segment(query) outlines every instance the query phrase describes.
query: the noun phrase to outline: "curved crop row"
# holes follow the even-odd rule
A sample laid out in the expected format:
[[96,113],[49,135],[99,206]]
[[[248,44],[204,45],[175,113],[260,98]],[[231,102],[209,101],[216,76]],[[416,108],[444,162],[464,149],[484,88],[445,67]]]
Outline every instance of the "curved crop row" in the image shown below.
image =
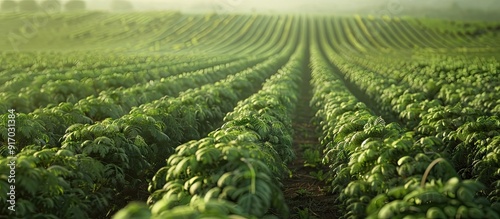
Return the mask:
[[[164,78],[160,80],[134,86],[127,89],[122,89],[106,92],[101,92],[99,96],[95,97],[90,97],[80,100],[76,104],[66,103],[62,103],[57,106],[38,109],[31,113],[19,116],[18,123],[23,124],[22,129],[24,130],[20,134],[22,141],[18,142],[18,147],[21,148],[26,145],[33,144],[43,144],[45,143],[56,146],[60,145],[60,139],[68,127],[75,123],[91,124],[95,122],[110,118],[116,119],[128,113],[132,108],[169,95],[175,96],[181,91],[217,81],[231,74],[246,69],[264,59],[258,59],[242,60],[198,70],[193,72],[188,72],[172,77]],[[6,136],[2,136],[2,143],[6,140]],[[6,116],[2,122],[6,122]]]
[[[34,78],[29,75],[21,77],[27,80],[31,78],[32,82],[28,83],[18,80],[11,82],[22,89],[14,89],[7,87],[12,92],[3,92],[0,97],[3,107],[19,109],[18,112],[30,112],[37,108],[46,106],[50,104],[56,104],[64,102],[76,103],[78,100],[92,96],[98,96],[101,91],[109,91],[118,88],[127,88],[137,84],[168,77],[172,77],[182,73],[223,64],[234,61],[234,57],[228,59],[208,59],[200,61],[196,61],[192,60],[188,62],[184,61],[180,63],[175,64],[175,62],[163,63],[167,66],[153,68],[153,63],[134,67],[142,69],[134,72],[113,73],[107,74],[96,71],[72,72],[61,75],[55,76],[51,74],[45,74]],[[72,79],[70,76],[76,74],[80,76]],[[99,77],[99,81],[94,79]]]
[[224,118],[225,124],[217,130],[209,133],[207,137],[197,141],[191,141],[180,146],[176,149],[176,153],[167,160],[167,165],[159,170],[154,177],[149,189],[153,193],[150,197],[149,202],[151,210],[142,205],[134,204],[118,213],[114,218],[127,218],[139,211],[144,213],[143,218],[215,217],[228,217],[273,218],[268,213],[271,208],[279,211],[283,217],[287,217],[287,209],[280,186],[280,179],[286,175],[287,169],[285,164],[293,158],[290,114],[296,106],[298,94],[298,85],[303,70],[304,54],[303,43],[286,65],[267,81],[259,92],[239,103],[235,109]]
[[311,105],[318,110],[315,119],[315,124],[321,128],[323,134],[321,138],[322,144],[325,148],[325,156],[323,162],[331,167],[329,179],[332,191],[339,194],[338,202],[345,218],[371,218],[422,217],[432,218],[465,217],[481,216],[491,218],[499,218],[498,206],[489,202],[485,197],[477,193],[485,188],[481,183],[469,180],[460,180],[453,167],[445,161],[437,165],[433,164],[435,160],[444,160],[438,150],[441,142],[436,138],[428,137],[418,138],[410,132],[406,132],[401,127],[394,123],[386,124],[382,118],[373,115],[365,105],[357,101],[338,77],[333,74],[340,74],[332,68],[317,45],[311,52],[312,81],[314,92]]
[[[337,54],[329,47],[325,46],[330,60],[339,68],[346,79],[359,87],[369,96],[377,101],[379,106],[386,115],[396,114],[408,129],[415,131],[418,137],[431,137],[439,139],[442,152],[446,158],[450,159],[461,176],[467,179],[477,179],[489,186],[480,192],[486,193],[491,201],[497,201],[496,196],[499,192],[500,174],[498,164],[493,155],[498,148],[495,138],[499,133],[500,124],[496,115],[498,95],[495,91],[498,83],[497,63],[493,63],[488,66],[480,66],[476,64],[480,59],[466,60],[466,57],[450,57],[445,61],[437,61],[431,56],[426,62],[409,60],[387,59],[383,62],[368,56],[361,59],[355,53]],[[428,69],[440,69],[440,74]],[[488,162],[482,161],[488,156]],[[492,166],[486,167],[485,163]]]
[[[92,125],[75,124],[67,130],[63,140],[61,149],[50,149],[48,145],[43,148],[36,146],[27,146],[20,152],[19,157],[25,153],[37,153],[47,157],[45,163],[54,163],[58,156],[50,157],[53,153],[61,153],[92,160],[93,166],[88,167],[94,171],[92,177],[88,177],[85,173],[79,174],[81,166],[72,164],[55,163],[63,168],[70,175],[59,175],[58,181],[53,186],[64,193],[44,193],[48,189],[44,186],[30,187],[32,184],[22,184],[15,189],[19,194],[19,208],[25,210],[16,212],[19,217],[36,216],[35,204],[28,201],[31,197],[36,196],[56,203],[63,202],[70,206],[63,211],[59,211],[58,206],[48,206],[39,214],[47,216],[52,214],[61,217],[102,217],[109,210],[113,210],[110,200],[120,197],[121,201],[114,201],[114,206],[124,202],[127,196],[133,196],[138,192],[133,189],[138,185],[153,171],[156,163],[167,158],[175,146],[181,142],[196,138],[209,131],[219,124],[226,112],[230,111],[239,100],[257,90],[261,82],[280,67],[287,57],[286,53],[280,56],[272,58],[265,64],[244,71],[234,76],[229,76],[223,81],[196,89],[186,91],[177,98],[167,97],[139,107],[133,110],[128,114],[116,120],[108,119]],[[30,158],[27,166],[17,165],[24,170],[17,175],[26,182],[39,180],[29,175],[36,171],[52,176],[58,173],[51,173],[47,166],[39,159]],[[7,179],[2,176],[2,183],[6,183]],[[2,194],[1,198],[4,202],[7,198]],[[7,162],[8,158],[2,158],[2,162]],[[78,214],[73,215],[76,210]]]

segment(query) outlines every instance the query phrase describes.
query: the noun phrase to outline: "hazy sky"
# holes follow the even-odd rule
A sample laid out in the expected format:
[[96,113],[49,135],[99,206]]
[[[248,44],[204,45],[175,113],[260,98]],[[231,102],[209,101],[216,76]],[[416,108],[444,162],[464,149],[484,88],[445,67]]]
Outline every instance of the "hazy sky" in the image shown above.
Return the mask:
[[[291,10],[295,11],[306,10],[328,10],[330,7],[332,10],[340,8],[348,10],[355,9],[360,7],[364,8],[376,5],[383,7],[386,5],[393,5],[388,7],[393,7],[396,5],[400,5],[409,10],[416,5],[423,6],[440,8],[441,7],[448,7],[454,1],[458,3],[461,7],[472,8],[498,8],[500,5],[500,0],[128,0],[133,3],[136,9],[145,10],[177,9],[184,10],[204,10],[235,11],[262,10],[267,11],[271,10],[276,11],[286,11]],[[87,0],[90,9],[108,9],[110,4],[111,0]]]

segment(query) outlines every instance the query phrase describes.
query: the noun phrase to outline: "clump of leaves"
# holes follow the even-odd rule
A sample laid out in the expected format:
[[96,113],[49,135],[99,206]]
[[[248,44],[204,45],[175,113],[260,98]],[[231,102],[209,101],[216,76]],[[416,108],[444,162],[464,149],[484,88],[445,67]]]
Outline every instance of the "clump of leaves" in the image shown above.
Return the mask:
[[320,151],[311,149],[306,149],[304,152],[304,156],[303,156],[305,160],[304,162],[304,166],[309,167],[315,167],[320,164],[322,160],[321,156]]

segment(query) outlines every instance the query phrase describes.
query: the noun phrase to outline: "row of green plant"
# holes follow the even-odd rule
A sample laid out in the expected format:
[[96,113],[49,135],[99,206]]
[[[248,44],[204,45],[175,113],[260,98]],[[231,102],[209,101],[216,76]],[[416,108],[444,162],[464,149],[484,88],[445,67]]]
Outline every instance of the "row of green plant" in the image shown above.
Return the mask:
[[[355,16],[355,19],[348,17],[342,20],[337,18],[330,19],[331,22],[339,22],[343,25],[346,25],[341,28],[355,33],[347,40],[360,41],[365,47],[375,47],[369,53],[377,53],[384,49],[395,50],[402,52],[408,52],[408,49],[412,49],[412,52],[424,50],[441,53],[451,50],[455,53],[460,52],[475,51],[479,51],[483,52],[492,51],[490,46],[498,45],[498,34],[495,34],[498,22],[485,22],[457,21],[435,20],[429,19],[402,17],[396,17],[389,19]],[[459,31],[443,31],[451,27]],[[461,27],[453,27],[459,22]],[[467,31],[467,28],[472,29]],[[437,24],[435,27],[433,23]]]
[[218,129],[210,133],[204,138],[197,141],[191,141],[177,147],[175,154],[167,160],[167,164],[158,171],[151,182],[149,189],[152,194],[148,200],[149,208],[144,204],[134,203],[117,213],[113,218],[201,218],[205,217],[228,218],[277,218],[269,211],[274,210],[283,218],[288,218],[288,211],[281,188],[281,179],[287,175],[288,171],[286,163],[292,160],[294,156],[291,146],[292,140],[291,115],[298,99],[298,85],[305,70],[304,65],[306,54],[303,42],[286,65],[268,80],[259,92],[239,103],[237,107],[224,118],[225,123]]
[[[109,119],[93,124],[81,124],[74,122],[66,131],[61,140],[62,144],[61,148],[49,148],[55,145],[38,146],[30,145],[23,148],[17,157],[27,157],[27,162],[19,162],[19,172],[17,176],[20,181],[27,182],[16,187],[18,202],[16,216],[22,218],[33,217],[39,214],[47,217],[51,215],[66,218],[89,218],[104,217],[129,201],[140,196],[142,192],[136,188],[145,184],[161,161],[167,158],[178,144],[192,139],[196,139],[220,125],[225,113],[233,109],[236,103],[259,89],[261,83],[286,62],[288,54],[284,53],[279,56],[272,57],[266,62],[228,77],[222,81],[186,91],[176,98],[167,97],[142,105],[116,120]],[[35,196],[46,202],[55,202],[54,206],[37,209],[36,202],[29,202]],[[23,128],[29,128],[30,120],[21,119],[27,115],[18,114],[17,123],[21,134]],[[59,157],[53,154],[61,154],[76,159],[67,164],[56,162]],[[59,165],[65,174],[52,173],[51,165]],[[86,166],[78,164],[76,157],[89,161],[92,165]],[[38,171],[52,178],[43,178],[30,174]],[[48,194],[49,186],[56,188],[57,192]],[[45,157],[48,161],[37,159],[38,155]],[[39,184],[51,180],[56,184]],[[2,183],[6,184],[7,178],[2,175]],[[8,162],[8,158],[2,156],[2,162]],[[3,194],[0,199],[5,202],[7,198]],[[4,208],[2,214],[8,214]],[[1,151],[6,152],[5,145]],[[68,208],[60,208],[61,204]],[[17,139],[22,139],[20,133]],[[6,170],[4,164],[2,172]],[[93,172],[90,177],[88,172]]]
[[[6,92],[25,89],[35,86],[41,87],[46,83],[50,81],[63,80],[83,80],[88,78],[107,77],[116,77],[137,72],[143,75],[143,81],[147,81],[170,76],[185,72],[197,70],[234,61],[242,57],[208,57],[191,55],[181,56],[164,55],[148,56],[143,54],[135,55],[115,55],[104,53],[104,54],[93,52],[74,52],[70,54],[56,52],[52,53],[45,52],[29,53],[21,52],[11,54],[7,53],[1,56],[8,63],[17,62],[15,67],[11,67],[5,66],[2,72],[1,82],[3,83],[0,90]],[[96,81],[97,84],[103,83]]]
[[[60,146],[60,139],[68,127],[75,123],[89,124],[109,118],[116,119],[126,114],[133,108],[161,98],[165,96],[176,96],[179,92],[198,87],[206,84],[213,83],[224,78],[233,73],[245,70],[263,60],[263,59],[243,59],[242,60],[192,72],[187,72],[172,77],[164,78],[144,84],[139,84],[126,89],[119,89],[111,91],[102,91],[98,97],[91,96],[80,100],[75,104],[65,102],[53,107],[49,107],[38,109],[31,113],[18,116],[18,124],[22,124],[20,127],[18,136],[20,140],[17,145],[20,149],[26,145],[37,144],[43,146],[43,142],[55,146]],[[1,138],[4,143],[7,138],[4,133]],[[261,66],[271,63],[268,61],[265,63],[260,63]],[[6,124],[6,116],[1,123]]]
[[[363,82],[362,88],[367,90],[367,93],[380,93],[385,89],[392,89],[384,92],[394,95],[388,98],[397,103],[419,102],[436,100],[442,105],[459,105],[463,107],[469,107],[479,111],[485,115],[499,115],[498,98],[498,89],[499,85],[497,72],[500,70],[500,64],[492,58],[486,58],[472,57],[468,55],[455,56],[443,55],[432,55],[425,53],[417,53],[420,57],[425,55],[425,59],[419,58],[415,60],[395,60],[392,56],[389,58],[367,57],[362,58],[354,56],[348,57],[345,62],[349,62],[352,68],[356,65],[362,67],[358,67],[359,71],[368,71],[371,76],[378,78],[384,78],[384,86],[369,85],[368,82]],[[414,101],[407,97],[412,94],[415,96]],[[393,109],[395,111],[403,111],[401,107]],[[350,80],[357,81],[352,75]],[[397,100],[398,96],[404,100]],[[415,74],[410,74],[407,72],[415,72]],[[417,97],[415,93],[421,93]],[[378,99],[384,99],[381,95]],[[419,108],[417,106],[411,108]]]
[[[500,176],[500,169],[494,152],[498,150],[499,120],[497,114],[498,91],[496,92],[498,81],[498,62],[489,62],[483,58],[473,58],[469,55],[455,56],[429,56],[425,59],[408,60],[388,56],[391,58],[375,58],[369,55],[360,58],[359,54],[343,50],[344,54],[338,54],[331,52],[331,48],[325,47],[328,52],[329,59],[340,69],[346,80],[358,87],[370,97],[376,100],[381,111],[388,115],[396,114],[402,123],[419,137],[431,137],[439,139],[441,143],[436,145],[445,158],[449,159],[460,175],[466,179],[475,179],[488,186],[482,192],[493,202],[498,200]],[[487,65],[478,65],[485,62],[492,63]],[[337,43],[341,43],[343,39],[337,39]],[[435,70],[440,70],[439,74],[435,74]]]
[[[172,48],[177,51],[184,51],[190,53],[199,52],[217,54],[242,54],[267,56],[278,52],[284,49],[291,38],[282,36],[287,36],[298,28],[298,23],[295,18],[280,16],[260,16],[240,15],[226,18],[216,23],[224,23],[225,25],[216,26],[217,29],[206,30],[201,32],[185,27],[181,28],[194,36],[190,37],[180,37],[175,34],[162,36],[158,42],[160,51],[170,51]],[[209,26],[212,27],[212,24],[206,24],[206,18],[205,21],[199,21],[194,23],[200,23],[201,27]],[[264,25],[269,27],[269,29],[259,28]],[[193,19],[198,19],[202,20],[203,18],[197,17]],[[268,31],[275,27],[274,31]],[[172,41],[172,39],[177,39],[177,41]]]
[[[162,80],[177,79],[185,77],[189,71],[201,72],[208,71],[207,75],[216,69],[222,67],[242,66],[246,59],[242,59],[237,62],[223,59],[217,59],[201,62],[192,61],[180,63],[154,69],[150,69],[155,64],[149,63],[141,66],[141,70],[137,70],[133,72],[110,73],[112,74],[99,73],[97,69],[89,71],[67,73],[63,75],[46,73],[46,74],[35,73],[40,76],[33,78],[30,74],[8,82],[20,87],[13,89],[12,86],[6,87],[7,91],[2,93],[0,98],[5,109],[16,108],[20,112],[26,113],[38,108],[45,107],[50,104],[54,105],[65,102],[74,104],[83,99],[94,99],[106,92],[119,93],[128,88],[141,89],[147,92],[148,90],[143,88],[147,84],[151,84]],[[20,82],[24,78],[26,83],[21,84],[16,82]],[[74,78],[70,78],[71,75],[79,75]],[[26,80],[32,78],[31,82]]]
[[[331,169],[328,177],[332,192],[339,194],[338,203],[344,218],[410,218],[468,218],[472,217],[499,218],[498,203],[492,203],[481,193],[486,187],[479,182],[470,180],[461,180],[453,167],[443,157],[439,150],[443,143],[436,137],[419,137],[394,123],[388,124],[380,117],[375,116],[367,106],[357,100],[349,91],[340,78],[341,72],[333,68],[317,45],[311,51],[312,80],[314,95],[310,105],[318,110],[314,121],[322,132],[321,141],[325,148],[324,164],[329,165]],[[319,38],[321,42],[327,38]]]

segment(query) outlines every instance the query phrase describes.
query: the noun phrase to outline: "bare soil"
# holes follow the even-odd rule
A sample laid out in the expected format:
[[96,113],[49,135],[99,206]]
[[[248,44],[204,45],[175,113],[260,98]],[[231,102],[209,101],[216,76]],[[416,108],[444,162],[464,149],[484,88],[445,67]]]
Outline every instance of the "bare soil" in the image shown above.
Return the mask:
[[312,218],[327,219],[338,218],[338,212],[335,206],[336,195],[330,193],[326,191],[327,186],[326,183],[311,175],[311,173],[320,171],[327,172],[328,168],[320,164],[313,167],[305,165],[306,158],[304,157],[304,153],[307,149],[319,151],[322,159],[322,151],[314,125],[311,122],[315,112],[309,106],[312,91],[309,85],[309,77],[304,82],[301,88],[304,91],[301,96],[299,102],[293,121],[294,137],[293,147],[297,158],[287,166],[292,172],[292,177],[283,180],[285,198],[290,211],[291,219],[297,219]]

